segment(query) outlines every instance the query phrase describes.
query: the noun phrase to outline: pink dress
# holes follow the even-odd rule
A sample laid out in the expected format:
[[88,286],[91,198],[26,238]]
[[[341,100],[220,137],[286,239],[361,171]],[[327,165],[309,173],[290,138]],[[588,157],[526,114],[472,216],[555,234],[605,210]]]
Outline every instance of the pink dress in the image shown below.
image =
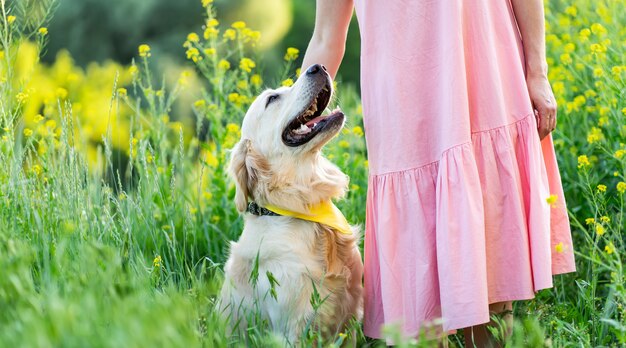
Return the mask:
[[[575,271],[571,232],[551,136],[540,142],[525,80],[524,61],[520,36],[509,0],[354,0],[362,41],[362,96],[366,137],[370,167],[365,236],[365,304],[364,333],[371,337],[381,337],[381,324],[397,324],[408,337],[417,335],[421,326],[436,319],[442,319],[444,330],[452,330],[489,322],[488,303],[533,298],[536,291],[552,287],[552,275]],[[553,207],[545,200],[552,194],[558,197]]]

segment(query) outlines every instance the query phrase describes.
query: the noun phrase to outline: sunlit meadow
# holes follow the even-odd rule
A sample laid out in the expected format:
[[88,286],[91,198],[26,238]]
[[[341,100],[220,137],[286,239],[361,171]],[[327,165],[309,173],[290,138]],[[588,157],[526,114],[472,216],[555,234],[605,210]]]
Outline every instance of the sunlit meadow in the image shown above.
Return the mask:
[[[239,124],[248,105],[263,88],[292,84],[297,75],[295,61],[301,52],[288,48],[283,69],[272,74],[273,81],[262,80],[263,58],[256,47],[262,35],[242,21],[222,23],[210,0],[201,1],[206,12],[205,23],[197,23],[198,30],[181,39],[180,53],[190,62],[173,76],[157,75],[150,46],[140,42],[133,62],[94,63],[85,68],[76,66],[68,52],[60,52],[52,65],[39,62],[49,34],[45,24],[54,3],[41,1],[38,21],[25,3],[0,1],[0,209],[0,346],[31,347],[72,346],[207,346],[271,346],[280,343],[261,319],[237,334],[229,334],[224,321],[214,309],[229,241],[238,238],[243,223],[233,204],[234,187],[225,174],[229,150],[239,138]],[[516,304],[513,336],[505,343],[511,347],[626,346],[626,298],[623,263],[625,219],[624,207],[626,156],[626,61],[626,0],[550,0],[546,4],[550,77],[559,106],[559,125],[554,137],[571,219],[578,273],[556,277],[554,289],[540,292],[535,300]],[[353,86],[340,84],[336,102],[348,116],[348,124],[340,136],[325,148],[326,155],[351,177],[350,194],[338,205],[352,224],[364,224],[367,164],[358,94]],[[303,333],[301,346],[338,346],[348,337],[361,345],[378,346],[380,342],[366,340],[356,322],[352,329],[324,343],[312,329]],[[400,346],[432,346],[432,342],[410,340]],[[461,333],[449,337],[450,346],[462,346]],[[398,333],[389,327],[390,338]]]

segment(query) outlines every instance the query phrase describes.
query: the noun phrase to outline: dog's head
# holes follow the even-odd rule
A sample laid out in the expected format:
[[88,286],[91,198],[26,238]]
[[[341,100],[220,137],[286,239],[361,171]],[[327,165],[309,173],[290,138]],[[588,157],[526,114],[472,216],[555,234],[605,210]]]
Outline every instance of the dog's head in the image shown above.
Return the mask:
[[338,108],[327,115],[321,115],[329,103],[333,94],[332,80],[323,66],[317,64],[310,67],[301,75],[293,86],[264,91],[254,101],[245,115],[241,129],[241,139],[233,148],[229,170],[236,183],[236,206],[241,211],[245,210],[249,198],[260,204],[270,204],[285,207],[299,211],[305,211],[307,205],[343,195],[347,184],[347,178],[338,168],[324,158],[320,152],[321,148],[341,130],[345,121],[345,116]]

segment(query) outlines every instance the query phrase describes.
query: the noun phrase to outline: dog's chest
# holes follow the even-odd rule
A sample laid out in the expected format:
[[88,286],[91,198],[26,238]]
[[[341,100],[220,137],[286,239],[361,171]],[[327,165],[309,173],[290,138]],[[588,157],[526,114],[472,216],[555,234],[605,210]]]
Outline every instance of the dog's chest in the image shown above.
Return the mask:
[[[269,278],[273,277],[282,283],[308,276],[318,277],[323,273],[324,257],[319,252],[317,242],[317,232],[313,223],[281,217],[253,217],[246,220],[246,225],[240,239],[231,245],[231,255],[226,265],[226,272],[230,274],[238,287],[272,287],[271,282]],[[281,288],[289,285],[281,284]]]

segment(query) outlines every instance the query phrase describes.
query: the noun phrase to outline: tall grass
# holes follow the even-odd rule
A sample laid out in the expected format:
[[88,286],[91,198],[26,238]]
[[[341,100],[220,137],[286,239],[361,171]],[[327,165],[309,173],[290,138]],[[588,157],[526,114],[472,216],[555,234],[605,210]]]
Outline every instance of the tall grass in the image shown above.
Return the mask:
[[[248,105],[263,87],[294,83],[296,50],[287,51],[284,71],[266,85],[261,79],[262,61],[255,48],[260,35],[240,21],[227,26],[220,23],[209,1],[203,1],[207,17],[201,32],[188,35],[183,52],[194,66],[173,79],[156,76],[150,69],[152,58],[149,46],[140,45],[136,60],[129,67],[113,66],[103,70],[69,71],[90,81],[89,87],[68,78],[58,85],[41,83],[45,76],[58,76],[35,59],[26,67],[21,55],[34,50],[36,58],[43,51],[48,33],[42,27],[51,4],[38,9],[43,18],[34,22],[23,7],[11,7],[1,0],[0,39],[2,46],[0,69],[0,323],[0,346],[271,346],[279,343],[262,320],[247,328],[242,335],[230,335],[223,320],[214,309],[229,241],[237,239],[243,224],[232,202],[234,188],[224,173],[229,148],[238,140],[240,122]],[[508,346],[616,346],[626,344],[626,318],[623,260],[625,216],[624,205],[626,154],[624,46],[626,42],[626,0],[603,0],[595,2],[552,0],[547,5],[550,75],[559,104],[559,128],[554,135],[571,217],[578,273],[556,277],[554,289],[540,292],[535,300],[515,304],[516,324]],[[340,85],[337,101],[350,119],[342,135],[326,147],[326,155],[351,177],[350,193],[339,206],[353,224],[364,224],[367,165],[358,95],[353,87]],[[176,98],[198,90],[199,98],[191,104],[192,120],[177,114]],[[322,343],[314,332],[304,332],[302,346],[341,343],[342,335]],[[111,95],[95,115],[85,105],[93,95]],[[365,340],[356,322],[352,330],[359,345],[377,346],[383,343]],[[411,340],[400,346],[432,346],[432,342]],[[461,346],[460,334],[449,337],[452,346]],[[92,125],[105,125],[94,133]],[[390,338],[398,334],[389,328]]]

